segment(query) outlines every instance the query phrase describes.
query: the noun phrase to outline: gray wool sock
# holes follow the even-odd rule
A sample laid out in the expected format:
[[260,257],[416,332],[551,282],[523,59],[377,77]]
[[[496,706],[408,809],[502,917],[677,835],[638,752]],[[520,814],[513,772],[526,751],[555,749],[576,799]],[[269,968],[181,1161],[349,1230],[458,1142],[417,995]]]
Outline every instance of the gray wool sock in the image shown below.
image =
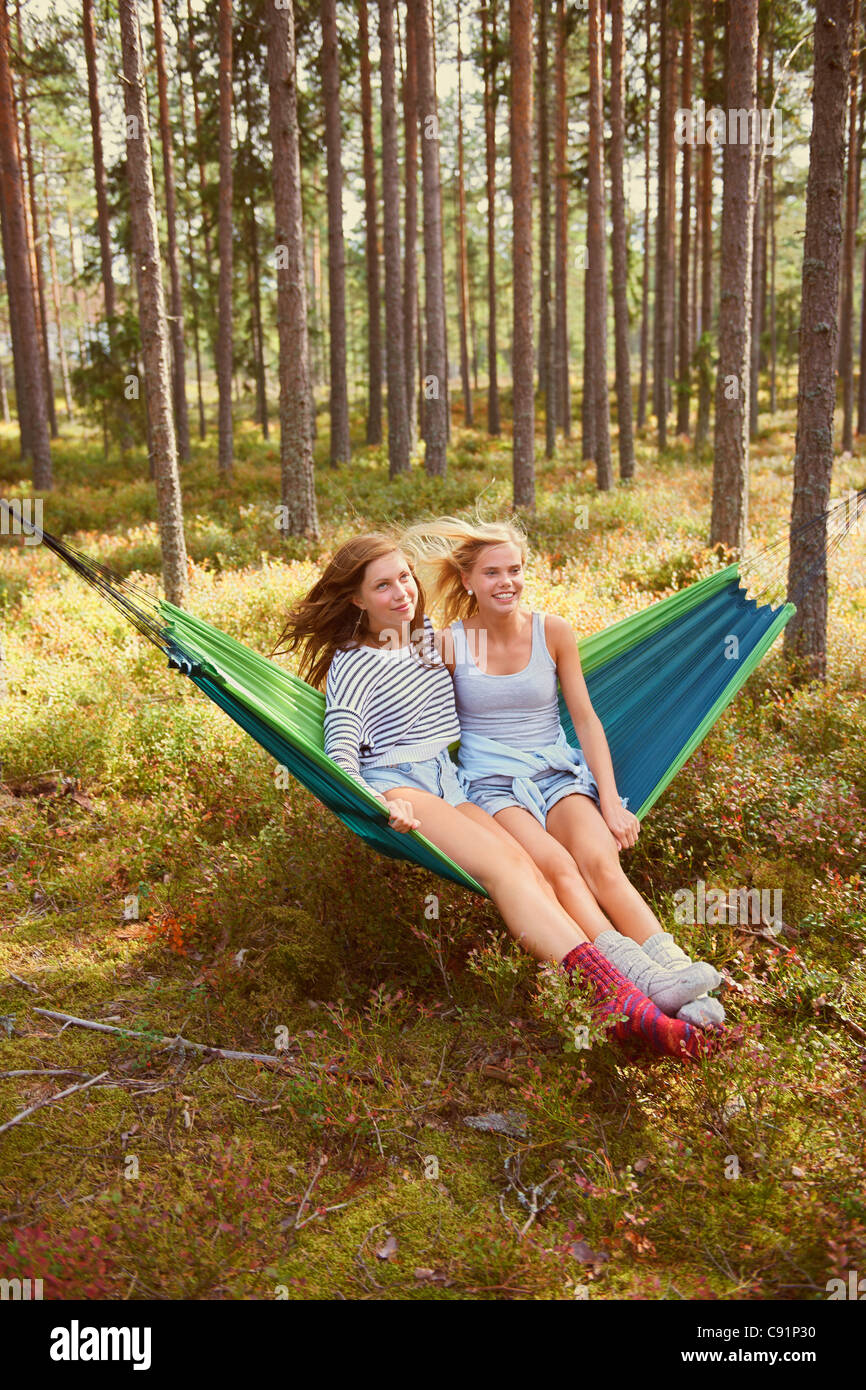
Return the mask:
[[[643,951],[658,964],[672,971],[686,971],[692,963],[690,957],[678,944],[670,933],[662,932],[651,935],[642,945]],[[677,1017],[698,1027],[708,1027],[719,1026],[724,1022],[725,1012],[720,1002],[712,998],[707,994],[702,994],[684,1005],[677,1013]]]
[[641,949],[647,954],[658,964],[672,970],[684,969],[693,963],[687,954],[679,945],[670,933],[663,931],[649,936],[642,944]]
[[666,1014],[674,1016],[681,1007],[720,983],[720,977],[713,967],[703,962],[691,963],[685,968],[670,969],[657,964],[636,942],[613,929],[607,929],[596,938],[593,945]]
[[725,1012],[720,1002],[709,995],[704,994],[680,1008],[677,1013],[677,1018],[701,1028],[719,1027],[725,1021]]

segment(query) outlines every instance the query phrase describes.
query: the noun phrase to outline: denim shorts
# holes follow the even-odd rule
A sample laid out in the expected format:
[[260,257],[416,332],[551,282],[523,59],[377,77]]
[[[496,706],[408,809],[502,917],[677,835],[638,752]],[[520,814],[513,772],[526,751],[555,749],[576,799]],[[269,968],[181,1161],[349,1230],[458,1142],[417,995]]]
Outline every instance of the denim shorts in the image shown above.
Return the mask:
[[[577,794],[589,796],[600,809],[600,798],[596,782],[584,760],[582,767],[572,772],[553,770],[533,776],[532,781],[544,800],[546,816],[557,802],[570,795]],[[503,810],[521,806],[513,793],[510,779],[492,778],[487,777],[466,783],[471,801],[492,816]],[[621,798],[625,806],[628,798]]]
[[362,768],[361,774],[365,781],[376,791],[382,793],[389,789],[400,787],[415,788],[429,792],[454,806],[459,806],[469,800],[461,784],[461,775],[446,749],[434,757],[425,760],[378,767]]

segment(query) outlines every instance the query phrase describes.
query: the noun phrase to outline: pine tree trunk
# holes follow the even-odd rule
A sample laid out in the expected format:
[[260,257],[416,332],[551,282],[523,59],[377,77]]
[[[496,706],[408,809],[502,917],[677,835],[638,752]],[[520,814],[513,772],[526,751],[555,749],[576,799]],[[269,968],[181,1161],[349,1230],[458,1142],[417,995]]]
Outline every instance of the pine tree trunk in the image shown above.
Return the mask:
[[798,530],[828,508],[833,460],[835,393],[835,357],[845,174],[845,118],[851,47],[850,0],[817,0],[814,36],[813,115],[806,200],[806,220],[803,256],[797,423],[787,596],[797,603],[797,613],[785,628],[784,651],[808,679],[823,679],[826,672],[827,582],[826,521]]
[[539,339],[539,386],[545,402],[545,453],[547,458],[553,457],[555,449],[556,427],[555,365],[552,321],[551,226],[549,136],[548,105],[548,15],[550,0],[539,0],[537,100],[538,154],[538,177],[540,212]]
[[187,232],[187,260],[196,376],[199,439],[204,440],[206,436],[206,424],[203,395],[197,274],[197,270],[191,220],[189,213],[190,199],[190,164],[183,92],[183,74],[179,74],[178,88],[183,160],[183,185],[185,192],[185,216]]
[[425,469],[429,476],[444,476],[446,471],[447,418],[447,363],[444,327],[444,308],[443,255],[440,184],[439,132],[435,98],[435,68],[427,0],[410,0],[414,7],[414,30],[416,42],[418,111],[421,132],[425,282],[425,356],[424,411]]
[[70,422],[74,417],[74,412],[68,363],[63,330],[60,287],[56,251],[53,232],[51,203],[47,172],[45,150],[43,145],[42,150],[42,170],[44,185],[44,206],[48,247],[52,300],[65,407]]
[[642,301],[640,341],[640,378],[637,413],[637,428],[642,429],[646,422],[648,395],[649,300],[650,264],[650,143],[651,73],[650,56],[652,48],[651,38],[652,0],[645,0],[645,46],[644,69],[645,90],[644,135],[644,189],[645,193],[643,227],[644,248],[643,253]]
[[306,309],[306,288],[298,123],[294,11],[290,8],[273,8],[269,13],[267,48],[267,76],[269,91],[269,130],[273,163],[275,242],[286,253],[277,260],[277,318],[279,338],[281,501],[286,511],[285,533],[317,539],[319,532],[315,492],[311,420],[311,396]]
[[382,135],[384,253],[385,263],[385,301],[388,383],[387,388],[389,473],[391,478],[410,469],[410,452],[401,288],[400,206],[397,105],[396,96],[394,18],[395,0],[379,0],[378,26],[380,57]]
[[624,174],[625,121],[624,116],[624,0],[612,0],[611,79],[610,91],[611,131],[610,149],[613,283],[615,334],[616,384],[620,478],[633,477],[635,465],[632,420],[631,378],[627,292],[628,269]]
[[[712,375],[709,368],[710,347],[712,331],[713,291],[713,144],[705,139],[701,149],[700,202],[699,214],[701,226],[701,326],[700,365],[698,387],[698,409],[695,440],[696,449],[702,448],[709,436],[712,389]],[[704,0],[703,20],[702,92],[706,110],[712,109],[712,99],[714,51],[714,23],[713,0]]]
[[[366,442],[369,446],[382,443],[382,378],[383,372],[380,299],[378,217],[375,159],[373,143],[372,112],[367,5],[366,0],[358,0],[360,76],[365,217],[365,261],[368,319],[368,354],[369,364]],[[389,338],[388,357],[393,344]]]
[[218,214],[219,274],[218,304],[219,316],[216,358],[218,393],[218,464],[221,475],[230,476],[233,470],[233,416],[232,393],[233,359],[233,256],[232,233],[233,207],[232,110],[233,55],[232,50],[232,0],[219,0],[218,18],[219,40],[219,191]]
[[0,414],[4,423],[11,423],[11,415],[7,390],[5,370],[2,363],[2,359],[0,359]]
[[571,395],[570,391],[567,312],[568,206],[568,169],[567,165],[568,121],[566,90],[566,52],[567,38],[565,0],[557,0],[555,75],[556,98],[555,161],[556,194],[555,199],[555,339],[556,403],[559,424],[567,440],[571,435]]
[[535,509],[534,448],[534,374],[532,289],[532,0],[510,0],[509,11],[512,91],[510,141],[513,222],[512,251],[513,297],[512,356],[513,409],[513,494],[515,507]]
[[419,395],[422,372],[418,364],[419,353],[417,299],[417,180],[418,136],[417,61],[415,31],[415,8],[413,0],[407,0],[405,23],[405,64],[402,102],[404,122],[404,215],[403,330],[406,413],[408,418],[410,455],[416,446],[419,428]]
[[[498,68],[495,0],[483,0],[481,9],[484,86],[485,154],[487,211],[486,217],[487,243],[487,279],[488,321],[487,344],[488,366],[488,434],[499,437],[501,430],[498,384],[498,361],[496,304],[497,298],[495,237],[496,141],[495,129],[497,100],[496,91],[496,77]],[[492,31],[487,27],[492,16]]]
[[205,264],[209,269],[213,263],[209,219],[206,202],[208,185],[205,168],[203,131],[198,91],[199,64],[192,29],[192,0],[187,0],[187,25],[189,56],[189,66],[193,104],[193,116],[201,201],[201,213],[202,229],[205,253]]
[[[750,439],[757,435],[759,424],[759,402],[758,397],[761,351],[761,336],[763,313],[764,210],[763,205],[763,149],[759,144],[754,163],[752,289],[750,360],[749,417]],[[757,97],[760,109],[768,109],[769,103],[764,102],[761,87],[763,68],[763,46],[759,15],[759,32],[757,52]]]
[[857,131],[858,62],[859,0],[852,0],[851,67],[849,82],[849,122],[845,217],[841,278],[841,309],[839,331],[839,368],[842,379],[843,409],[842,450],[849,453],[853,451],[854,423],[854,361],[853,340],[855,237],[858,214],[857,197],[857,171],[859,159]]
[[320,0],[322,36],[322,87],[324,103],[327,156],[329,326],[330,362],[330,464],[334,466],[351,459],[347,373],[345,254],[342,216],[342,146],[340,100],[340,73],[336,10],[336,0]]
[[[744,143],[727,141],[724,148],[719,328],[719,362],[716,395],[713,484],[710,542],[742,551],[748,530],[748,442],[750,351],[755,145],[750,139]],[[756,109],[757,0],[727,0],[726,111],[752,111]]]
[[137,0],[119,0],[124,80],[123,87],[127,132],[126,151],[134,254],[139,284],[139,315],[146,384],[146,400],[152,448],[152,459],[156,488],[164,590],[169,601],[181,607],[187,594],[187,564],[177,452],[172,410],[170,349],[164,307],[145,80],[142,62]]
[[181,289],[180,264],[176,225],[176,199],[174,169],[173,136],[169,113],[165,48],[162,17],[162,0],[152,0],[154,19],[154,41],[157,65],[160,140],[162,146],[171,312],[169,323],[173,360],[173,389],[179,460],[184,463],[190,460],[189,422],[186,395],[186,377],[183,308]]
[[[37,326],[44,379],[46,408],[51,439],[58,437],[59,432],[56,413],[49,347],[47,307],[38,211],[28,94],[25,73],[22,69],[20,76],[20,101],[24,143],[26,175],[29,202],[30,250],[34,286],[36,290]],[[23,52],[21,25],[21,5],[16,8],[17,35],[19,52]]]
[[[691,180],[692,146],[687,140],[682,147],[679,287],[678,324],[677,435],[687,438],[690,430],[691,378],[689,271],[691,211]],[[682,33],[681,104],[683,109],[692,110],[692,18],[690,3],[685,9]]]
[[113,321],[115,314],[115,296],[111,240],[101,133],[101,119],[99,102],[94,19],[93,14],[93,0],[83,0],[83,34],[87,69],[97,211],[97,222],[100,246],[101,266],[106,318],[108,322],[109,341],[113,339]]
[[468,331],[468,269],[463,128],[461,23],[460,0],[457,0],[457,82],[458,104],[457,147],[458,158],[457,185],[458,299],[460,344],[461,382],[464,401],[464,426],[473,427],[473,413],[472,396],[469,372]]
[[670,79],[671,59],[671,29],[668,0],[659,0],[660,36],[657,196],[654,315],[653,398],[653,410],[657,420],[659,450],[665,449],[667,442],[667,305],[669,297],[668,270],[667,212],[670,195],[670,153],[667,133],[671,103]]
[[33,460],[33,487],[40,492],[52,488],[52,468],[48,421],[24,208],[24,198],[15,119],[10,54],[9,22],[6,0],[0,0],[0,193],[4,254],[16,375],[17,412],[21,431],[22,453]]
[[586,238],[586,254],[587,264],[583,274],[583,343],[582,366],[581,423],[581,461],[594,460],[596,455],[596,443],[595,439],[596,419],[593,403],[593,354],[595,347],[595,337],[591,320],[591,294],[590,273],[588,264],[589,242],[589,227],[587,221]]
[[588,199],[588,234],[587,253],[589,282],[588,305],[593,347],[591,362],[590,389],[594,426],[596,480],[599,490],[609,490],[614,482],[611,456],[609,399],[607,373],[607,298],[603,96],[602,92],[604,31],[603,0],[589,0],[588,35],[589,86]]
[[[450,372],[448,354],[444,243],[444,211],[443,182],[440,175],[438,182],[439,224],[442,231],[440,238],[440,263],[439,274],[442,286],[441,307],[441,329],[445,366],[443,384],[446,449],[451,440]],[[432,69],[435,77],[432,85],[433,99],[433,109],[437,132],[439,131],[438,105],[438,94],[435,76],[438,70],[438,63],[436,51],[436,13],[435,4],[431,0],[429,11],[432,58]]]
[[258,245],[258,226],[255,205],[251,196],[248,203],[249,251],[249,290],[251,309],[251,325],[255,342],[256,416],[265,440],[269,439],[269,426],[267,402],[263,328],[261,304],[260,273]]

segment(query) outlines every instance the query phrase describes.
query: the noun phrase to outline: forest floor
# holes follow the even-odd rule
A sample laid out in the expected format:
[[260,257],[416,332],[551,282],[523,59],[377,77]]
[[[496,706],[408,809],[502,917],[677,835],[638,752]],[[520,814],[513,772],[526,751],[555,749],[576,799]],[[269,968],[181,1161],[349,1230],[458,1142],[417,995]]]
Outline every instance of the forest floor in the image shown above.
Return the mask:
[[[271,759],[45,548],[6,543],[0,551],[0,595],[9,690],[0,712],[0,1122],[86,1078],[107,1075],[0,1134],[0,1276],[43,1278],[46,1298],[825,1299],[828,1280],[866,1263],[864,807],[866,803],[866,526],[831,561],[828,682],[792,689],[776,645],[650,814],[624,866],[666,926],[674,926],[674,892],[695,886],[782,890],[785,928],[778,938],[741,923],[675,927],[688,949],[724,970],[731,1046],[690,1067],[604,1042],[577,1051],[557,982],[511,945],[491,904],[418,869],[376,856],[297,785],[278,791]],[[317,466],[322,543],[281,542],[274,525],[279,449],[251,425],[239,429],[234,481],[217,480],[215,436],[198,445],[182,479],[192,575],[189,608],[261,651],[271,650],[290,602],[313,582],[320,560],[350,533],[483,500],[491,516],[508,508],[511,445],[456,430],[446,480],[428,480],[421,466],[389,485],[385,450],[359,447],[350,467]],[[721,561],[706,549],[712,463],[678,444],[660,461],[647,440],[640,445],[636,480],[602,497],[573,444],[539,467],[527,596],[588,634],[715,569]],[[158,560],[154,493],[141,452],[105,465],[99,444],[75,434],[54,446],[57,488],[45,501],[44,527],[155,590]],[[776,416],[752,449],[753,548],[784,537],[790,508],[794,418]],[[175,1037],[265,1054],[286,1043],[279,1069],[161,1045]],[[0,436],[0,481],[5,496],[27,491],[13,433]],[[838,460],[833,497],[864,483],[863,459]],[[40,1008],[107,1023],[121,1032],[99,1034],[47,1018]],[[467,1118],[510,1112],[510,1135],[474,1129]]]

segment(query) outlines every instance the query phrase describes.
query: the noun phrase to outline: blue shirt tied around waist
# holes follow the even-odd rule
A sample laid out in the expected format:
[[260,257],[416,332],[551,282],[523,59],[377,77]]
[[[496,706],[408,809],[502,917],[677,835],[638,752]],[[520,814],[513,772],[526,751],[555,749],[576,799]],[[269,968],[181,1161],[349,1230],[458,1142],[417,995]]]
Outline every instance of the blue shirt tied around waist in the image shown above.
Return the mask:
[[[531,813],[545,828],[548,805],[537,782],[552,773],[571,774],[575,780],[574,790],[597,798],[597,786],[582,752],[569,744],[559,719],[556,666],[544,640],[544,615],[538,611],[532,615],[532,646],[529,664],[521,671],[498,677],[481,671],[470,654],[466,631],[460,619],[451,624],[455,647],[454,685],[461,728],[459,762],[466,789],[482,780],[484,790],[507,789],[517,804]],[[620,798],[625,807],[629,798]]]

